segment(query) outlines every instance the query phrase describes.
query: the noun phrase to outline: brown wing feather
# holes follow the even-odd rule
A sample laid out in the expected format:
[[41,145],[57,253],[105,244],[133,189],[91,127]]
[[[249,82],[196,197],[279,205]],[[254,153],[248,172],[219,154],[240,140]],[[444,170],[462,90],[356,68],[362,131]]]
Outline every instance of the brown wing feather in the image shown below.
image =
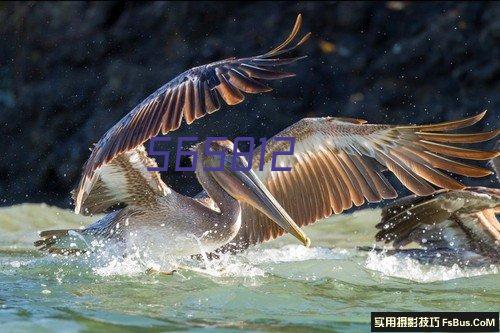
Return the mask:
[[[399,126],[366,124],[362,121],[331,118],[311,118],[302,120],[276,135],[278,137],[296,137],[295,151],[293,156],[282,156],[278,158],[278,164],[293,167],[290,172],[275,172],[270,170],[272,152],[278,150],[288,150],[288,143],[278,142],[270,140],[266,147],[264,171],[256,171],[262,181],[299,226],[304,226],[335,213],[339,214],[355,205],[359,206],[365,202],[375,202],[396,197],[397,193],[382,172],[387,170],[393,173],[403,185],[418,195],[427,196],[435,192],[433,185],[439,188],[451,190],[461,190],[466,187],[456,180],[438,170],[439,169],[472,177],[482,177],[492,173],[487,169],[470,165],[441,156],[460,151],[459,156],[466,159],[480,160],[487,157],[491,158],[499,155],[498,151],[489,152],[459,148],[455,146],[441,144],[441,142],[468,143],[481,141],[492,138],[499,132],[495,130],[486,135],[467,134],[467,135],[450,134],[446,131],[469,126],[480,120],[485,115],[482,113],[476,116],[461,120],[432,125],[414,126]],[[242,217],[243,227],[233,242],[225,247],[222,251],[241,249],[253,244],[266,241],[282,235],[284,231],[257,211],[244,206]],[[253,162],[254,170],[260,165],[260,150],[257,148]],[[433,149],[438,143],[431,141],[436,137],[442,150]],[[411,230],[401,224],[399,233]],[[427,217],[431,220],[443,217],[436,215]],[[428,214],[433,215],[428,211],[420,214]]]
[[[83,189],[82,200],[78,202],[78,209],[83,214],[95,214],[102,213],[112,206],[118,204],[122,204],[140,206],[155,206],[157,197],[171,193],[169,187],[162,181],[159,173],[146,170],[151,167],[158,167],[155,161],[147,156],[147,154],[143,146],[139,146],[132,150],[120,154],[109,163],[98,168],[95,173],[94,182]],[[73,199],[76,199],[74,194]]]
[[232,58],[193,68],[181,74],[160,88],[143,101],[108,131],[104,135],[95,146],[89,158],[83,168],[82,176],[76,191],[76,212],[79,212],[80,203],[83,199],[83,190],[92,179],[96,169],[109,162],[118,155],[142,144],[147,140],[161,132],[165,134],[178,128],[184,118],[188,124],[199,118],[218,110],[220,106],[217,94],[229,105],[234,105],[242,102],[244,98],[243,92],[252,94],[270,91],[270,87],[266,86],[262,81],[286,78],[295,74],[278,71],[278,67],[291,64],[304,57],[293,57],[277,58],[281,55],[293,51],[307,40],[311,34],[307,34],[294,45],[290,46],[300,30],[302,19],[300,14],[291,33],[285,41],[268,53],[253,57],[236,59]]

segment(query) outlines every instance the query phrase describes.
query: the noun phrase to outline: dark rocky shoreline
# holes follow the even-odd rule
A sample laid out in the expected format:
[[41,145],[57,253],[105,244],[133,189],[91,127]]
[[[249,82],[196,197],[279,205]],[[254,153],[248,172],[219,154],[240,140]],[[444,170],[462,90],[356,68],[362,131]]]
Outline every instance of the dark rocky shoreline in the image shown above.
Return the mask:
[[[274,83],[275,92],[251,97],[238,106],[220,111],[189,127],[184,125],[172,137],[191,135],[270,136],[303,117],[328,115],[364,118],[372,122],[397,123],[419,123],[458,118],[488,109],[487,121],[475,128],[498,126],[500,114],[500,4],[493,2],[459,2],[411,3],[395,1],[387,2],[216,3],[172,2],[149,3],[109,2],[22,3],[6,2],[0,4],[0,101],[0,206],[23,202],[45,202],[65,207],[70,205],[69,192],[76,183],[82,166],[89,154],[89,148],[103,133],[146,96],[165,82],[190,67],[232,56],[247,56],[264,52],[287,35],[297,13],[304,14],[304,30],[313,32],[313,38],[300,52],[310,56],[291,69],[298,77]],[[192,174],[171,173],[165,176],[175,189],[188,193],[196,193],[197,186]]]

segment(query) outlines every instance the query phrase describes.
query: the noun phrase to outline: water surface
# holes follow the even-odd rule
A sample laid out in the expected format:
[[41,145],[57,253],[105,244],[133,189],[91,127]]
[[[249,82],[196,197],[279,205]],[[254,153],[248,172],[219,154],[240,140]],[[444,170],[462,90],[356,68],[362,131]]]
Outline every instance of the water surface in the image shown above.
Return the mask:
[[349,332],[369,331],[370,311],[497,311],[499,306],[500,286],[498,267],[470,268],[426,266],[412,260],[356,250],[356,246],[373,244],[374,226],[379,218],[380,210],[364,210],[351,215],[334,217],[305,229],[312,241],[312,248],[304,248],[288,236],[251,249],[237,256],[228,256],[211,263],[188,261],[172,276],[144,274],[144,263],[110,257],[102,258],[90,257],[68,258],[43,254],[34,250],[32,244],[38,230],[80,226],[93,220],[53,207],[27,204],[0,209],[0,323],[2,330],[10,332],[86,332],[99,330],[110,332],[158,332],[182,330],[267,331],[294,332],[307,330]]

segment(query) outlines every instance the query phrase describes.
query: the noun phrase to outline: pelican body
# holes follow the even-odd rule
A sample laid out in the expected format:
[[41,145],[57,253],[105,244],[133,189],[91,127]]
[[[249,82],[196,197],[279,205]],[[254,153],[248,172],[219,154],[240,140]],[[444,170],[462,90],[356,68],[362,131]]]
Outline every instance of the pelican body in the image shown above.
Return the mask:
[[383,209],[381,222],[376,227],[381,230],[376,235],[377,240],[392,244],[395,250],[389,250],[388,254],[407,256],[422,262],[446,265],[477,266],[500,263],[500,224],[496,216],[500,209],[500,190],[495,188],[477,187],[470,187],[463,190],[439,191],[430,196],[418,197],[413,195],[398,200]]
[[[119,202],[126,203],[127,207],[112,212],[83,230],[49,230],[41,233],[42,240],[35,243],[40,249],[55,253],[67,254],[91,250],[95,250],[100,246],[109,247],[109,240],[123,247],[126,252],[161,253],[165,256],[178,257],[187,257],[204,252],[211,252],[227,244],[233,239],[240,229],[242,210],[240,201],[251,205],[276,222],[282,228],[293,234],[305,245],[309,245],[309,240],[267,190],[252,170],[246,171],[233,171],[232,143],[228,141],[211,141],[210,151],[225,154],[205,156],[205,142],[196,147],[199,157],[196,167],[196,175],[202,186],[210,197],[210,201],[191,198],[177,193],[169,188],[161,179],[159,173],[147,171],[148,167],[157,167],[156,162],[147,157],[144,146],[121,155],[99,170],[97,181],[82,208],[88,212],[110,207]],[[224,171],[206,171],[208,166],[213,168],[219,165],[224,165]],[[245,158],[240,156],[236,160],[239,166],[247,166]]]

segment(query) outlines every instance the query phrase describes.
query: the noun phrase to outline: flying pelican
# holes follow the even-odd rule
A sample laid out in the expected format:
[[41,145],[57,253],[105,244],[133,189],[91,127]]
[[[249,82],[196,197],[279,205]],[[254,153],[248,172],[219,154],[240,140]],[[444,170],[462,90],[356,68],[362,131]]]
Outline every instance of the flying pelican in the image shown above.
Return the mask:
[[[382,220],[376,227],[381,230],[376,235],[377,240],[392,244],[396,250],[389,250],[387,254],[404,255],[424,262],[448,265],[459,264],[465,266],[479,266],[485,264],[500,264],[500,224],[495,214],[500,212],[500,190],[495,188],[477,187],[470,187],[463,190],[439,191],[432,195],[424,197],[410,196],[403,198],[384,208],[382,212]],[[419,245],[419,249],[412,248],[400,249],[413,242]]]
[[[147,248],[165,249],[166,244],[171,254],[181,256],[198,254],[202,251],[217,253],[242,250],[251,245],[267,241],[290,232],[306,246],[310,241],[298,228],[362,204],[396,197],[397,193],[382,173],[387,170],[393,173],[405,187],[420,196],[432,195],[436,190],[431,184],[441,189],[462,190],[465,186],[437,169],[471,177],[480,177],[492,174],[488,169],[463,163],[448,157],[475,160],[486,160],[500,155],[496,150],[492,152],[461,148],[448,143],[472,143],[486,141],[498,135],[498,130],[483,133],[465,134],[451,134],[445,132],[473,125],[485,116],[485,112],[469,118],[437,124],[400,126],[367,124],[364,120],[340,118],[305,118],[279,133],[275,137],[294,137],[296,141],[293,155],[282,155],[277,159],[278,166],[292,166],[291,171],[271,171],[273,151],[286,151],[288,143],[271,139],[266,146],[262,171],[257,170],[261,162],[261,152],[256,148],[252,162],[253,170],[239,175],[227,170],[220,172],[205,172],[202,164],[215,165],[204,153],[204,142],[196,148],[201,157],[197,160],[196,175],[205,191],[193,199],[177,194],[162,182],[158,173],[146,171],[148,166],[156,166],[155,162],[146,155],[141,147],[122,153],[112,160],[96,169],[93,184],[89,186],[83,200],[77,203],[87,213],[101,213],[120,202],[126,207],[115,211],[83,230],[44,231],[36,244],[41,249],[53,252],[78,251],[80,247],[74,239],[85,238],[88,245],[94,239],[105,239]],[[216,151],[224,151],[228,157],[232,155],[232,144],[221,142],[210,147]],[[187,235],[196,235],[190,244]],[[75,248],[68,248],[67,243],[72,243]],[[239,163],[248,163],[243,157]]]

